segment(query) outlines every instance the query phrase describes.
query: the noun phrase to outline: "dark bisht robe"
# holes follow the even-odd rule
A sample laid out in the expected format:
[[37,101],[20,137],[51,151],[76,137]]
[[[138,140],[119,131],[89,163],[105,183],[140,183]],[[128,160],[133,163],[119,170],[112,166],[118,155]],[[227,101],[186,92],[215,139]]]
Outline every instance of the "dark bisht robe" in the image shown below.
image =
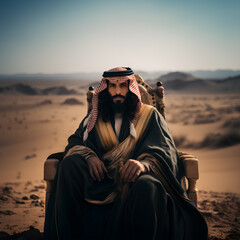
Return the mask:
[[[114,131],[114,119],[109,123],[105,124],[99,120],[84,143],[83,136],[85,130],[84,119],[74,134],[69,137],[67,146],[64,153],[66,157],[61,162],[50,197],[45,218],[45,239],[148,239],[195,240],[207,239],[207,226],[205,220],[189,199],[181,184],[183,176],[183,167],[166,123],[164,119],[155,108],[144,105],[144,112],[139,118],[136,126],[137,136],[134,142],[130,135],[130,126],[127,120],[123,118],[120,134],[117,140]],[[144,173],[133,183],[123,183],[117,174],[119,166],[129,158],[140,160],[145,166],[148,171]],[[100,182],[93,181],[90,177],[87,164],[84,158],[89,149],[104,162],[110,173]],[[115,156],[118,151],[122,152],[123,159]],[[107,157],[116,158],[113,162]]]

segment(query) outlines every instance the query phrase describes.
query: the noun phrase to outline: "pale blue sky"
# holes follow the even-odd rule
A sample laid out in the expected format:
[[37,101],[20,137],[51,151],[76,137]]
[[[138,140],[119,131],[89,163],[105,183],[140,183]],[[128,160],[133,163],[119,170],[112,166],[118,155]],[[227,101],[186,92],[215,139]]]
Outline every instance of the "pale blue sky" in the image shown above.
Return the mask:
[[212,70],[219,69],[240,69],[240,0],[124,0],[120,1],[106,0],[0,0],[0,74],[25,73],[49,73],[100,72],[116,66],[129,66],[135,69],[149,71],[167,70],[172,71],[184,71],[200,69]]

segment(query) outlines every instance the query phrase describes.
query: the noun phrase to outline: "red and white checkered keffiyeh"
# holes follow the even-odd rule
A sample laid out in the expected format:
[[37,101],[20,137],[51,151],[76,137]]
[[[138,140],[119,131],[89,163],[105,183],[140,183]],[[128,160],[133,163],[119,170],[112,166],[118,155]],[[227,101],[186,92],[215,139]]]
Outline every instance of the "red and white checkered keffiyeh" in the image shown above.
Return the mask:
[[[98,99],[99,93],[106,89],[107,87],[107,80],[112,81],[110,82],[124,81],[129,80],[129,90],[138,97],[139,101],[137,105],[137,109],[136,114],[133,121],[135,120],[139,113],[142,105],[141,96],[136,79],[134,75],[134,74],[125,76],[107,77],[103,77],[96,90],[93,96],[92,103],[92,110],[87,121],[87,132],[89,133],[94,127],[96,123],[98,115]],[[108,72],[126,71],[128,69],[121,67],[115,67],[117,68],[110,69]]]

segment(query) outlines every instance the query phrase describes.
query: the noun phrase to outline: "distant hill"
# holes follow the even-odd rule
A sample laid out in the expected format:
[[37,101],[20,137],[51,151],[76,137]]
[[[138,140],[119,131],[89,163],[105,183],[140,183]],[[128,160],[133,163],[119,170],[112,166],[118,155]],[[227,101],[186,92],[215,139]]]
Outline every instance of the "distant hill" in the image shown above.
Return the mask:
[[207,70],[201,70],[189,71],[187,72],[193,75],[198,78],[207,79],[224,79],[230,77],[232,77],[240,75],[240,70],[232,70],[228,69],[224,70],[225,69],[222,69],[218,70],[211,70],[213,71]]
[[157,77],[157,81],[166,81],[179,79],[177,80],[183,80],[188,81],[196,79],[194,76],[188,73],[180,72],[172,72],[168,73],[159,77],[158,79]]
[[[200,78],[188,73],[184,72],[171,72],[160,76],[154,79],[147,80],[143,76],[147,83],[154,87],[155,87],[157,82],[159,81],[163,82],[163,84],[166,90],[179,91],[183,92],[196,93],[240,93],[240,73],[236,76],[229,77],[222,79],[204,79]],[[80,92],[84,89],[91,85],[96,88],[99,82],[100,81],[92,80],[94,81],[79,82],[79,92],[74,89],[69,89],[64,86],[59,86],[59,83],[64,85],[72,82],[70,81],[68,82],[55,79],[55,81],[50,82],[56,84],[55,86],[42,89],[32,86],[32,85],[39,86],[44,80],[40,79],[32,84],[31,83],[33,82],[29,80],[22,83],[12,84],[19,80],[10,81],[5,79],[1,81],[0,94],[13,94],[36,95],[65,95],[84,94]]]
[[[163,80],[159,78],[154,81],[149,82],[153,87],[156,86],[157,81],[162,80],[163,85],[166,91],[170,90],[178,92],[195,93],[239,93],[240,91],[240,75],[238,76],[228,78],[221,80],[212,80],[200,79],[196,78],[192,80],[184,79],[184,75],[182,75],[183,79],[177,78],[179,79],[167,79]],[[178,77],[180,76],[179,74]]]
[[219,84],[225,92],[231,92],[235,91],[239,93],[240,93],[240,75],[233,77],[231,77],[227,78],[219,82],[216,83]]
[[68,80],[66,79],[72,80],[76,79],[81,80],[88,80],[99,79],[101,76],[101,74],[96,72],[90,72],[88,73],[69,73],[63,74],[65,73],[53,74],[43,74],[39,73],[35,74],[14,74],[6,75],[0,74],[0,80],[6,80],[4,79],[14,80],[18,79],[19,80],[36,80],[47,79],[52,80],[50,79]]
[[78,100],[74,98],[70,98],[68,99],[67,99],[61,104],[66,105],[83,105],[84,103],[83,102]]
[[76,94],[78,93],[74,90],[69,90],[65,87],[63,86],[59,86],[61,87],[52,87],[41,90],[41,93],[44,95],[67,95]]
[[74,90],[68,90],[65,86],[47,88],[43,89],[34,88],[29,85],[23,84],[19,83],[21,84],[15,84],[10,86],[0,87],[0,93],[5,94],[15,94],[34,95],[70,95],[77,94],[79,93]]
[[13,85],[4,87],[0,87],[0,93],[10,94],[14,94],[18,93],[26,95],[37,95],[38,93],[38,91],[30,86],[29,85],[21,84],[15,84]]
[[141,75],[141,76],[144,80],[151,79],[155,79],[160,76],[165,74],[169,72],[167,71],[156,71],[146,72],[148,71],[135,70],[134,72],[137,74]]

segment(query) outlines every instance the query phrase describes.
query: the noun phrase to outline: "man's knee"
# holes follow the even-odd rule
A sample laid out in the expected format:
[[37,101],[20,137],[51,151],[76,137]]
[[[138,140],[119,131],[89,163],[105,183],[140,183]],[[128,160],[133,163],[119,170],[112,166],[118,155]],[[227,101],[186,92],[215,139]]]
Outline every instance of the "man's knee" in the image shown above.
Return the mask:
[[151,198],[155,198],[160,196],[164,197],[165,193],[166,193],[165,190],[160,181],[151,175],[149,174],[144,174],[139,177],[133,185],[132,188],[132,190],[135,195],[140,197],[141,196],[145,198],[145,199],[150,197]]
[[69,156],[68,156],[61,161],[60,165],[60,169],[63,170],[68,170],[72,168],[75,163],[76,159],[75,156],[71,155]]
[[79,168],[81,168],[80,164],[81,165],[82,165],[81,163],[83,160],[80,155],[72,155],[68,156],[61,161],[59,168],[59,175],[66,176],[64,175],[69,175],[67,176],[74,174],[74,172],[77,172]]
[[145,174],[141,176],[134,182],[134,183],[132,187],[133,190],[139,192],[145,193],[154,191],[156,188],[156,179],[154,179],[151,175]]

